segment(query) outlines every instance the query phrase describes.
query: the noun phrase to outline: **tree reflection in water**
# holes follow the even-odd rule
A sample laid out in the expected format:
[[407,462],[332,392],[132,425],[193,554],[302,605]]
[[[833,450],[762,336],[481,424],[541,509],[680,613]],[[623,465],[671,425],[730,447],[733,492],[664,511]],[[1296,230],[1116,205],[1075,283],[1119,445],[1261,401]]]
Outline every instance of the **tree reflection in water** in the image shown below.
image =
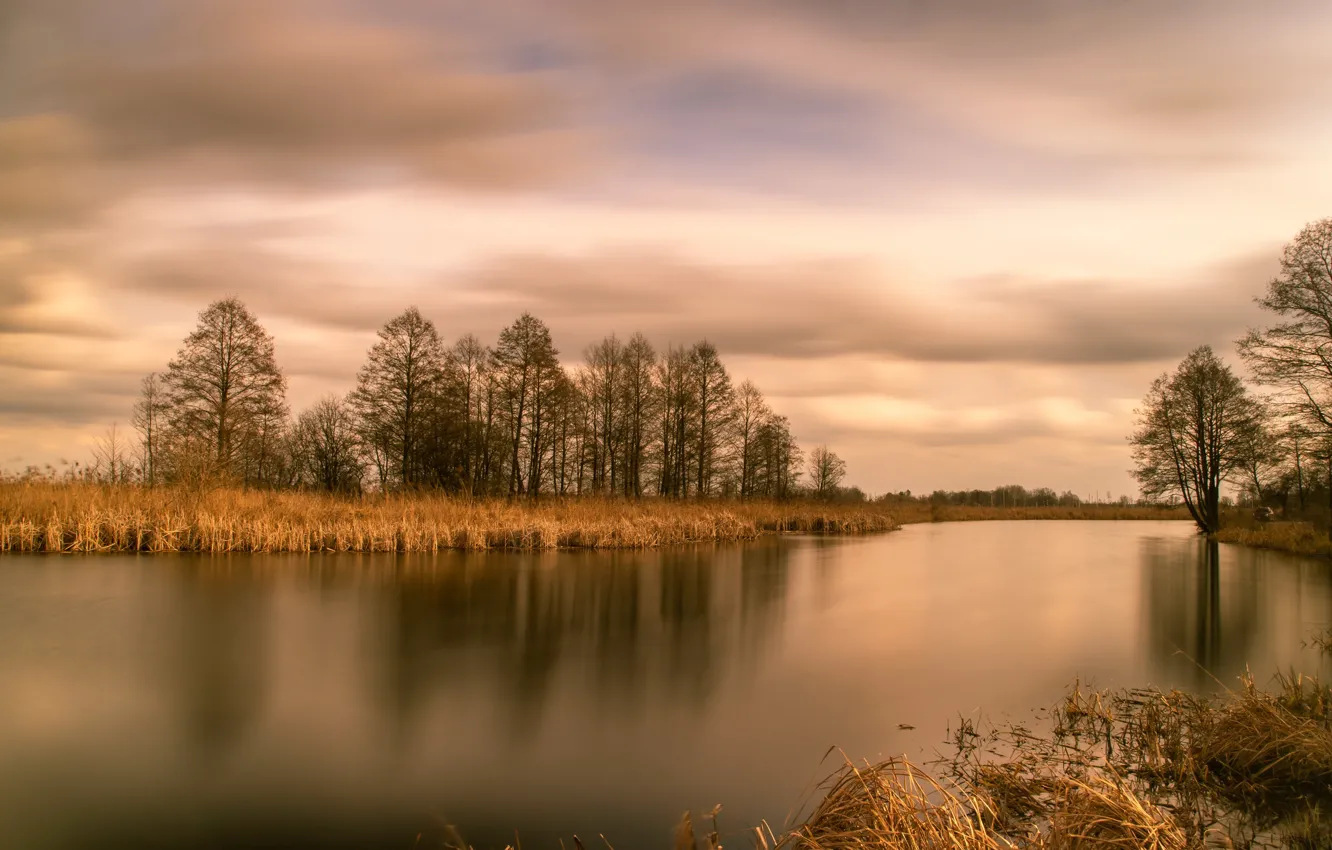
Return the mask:
[[1244,568],[1228,551],[1224,559],[1218,543],[1201,539],[1170,540],[1143,540],[1144,602],[1147,618],[1147,640],[1157,668],[1164,676],[1197,689],[1210,690],[1222,685],[1232,687],[1252,656],[1256,634],[1264,628],[1264,585],[1254,570]]
[[721,677],[758,662],[784,616],[791,548],[776,539],[747,545],[693,547],[650,552],[445,556],[428,563],[407,564],[384,588],[385,643],[386,694],[403,737],[433,693],[480,686],[499,688],[517,734],[533,734],[557,685],[585,690],[584,696],[634,705],[650,698],[703,707]]

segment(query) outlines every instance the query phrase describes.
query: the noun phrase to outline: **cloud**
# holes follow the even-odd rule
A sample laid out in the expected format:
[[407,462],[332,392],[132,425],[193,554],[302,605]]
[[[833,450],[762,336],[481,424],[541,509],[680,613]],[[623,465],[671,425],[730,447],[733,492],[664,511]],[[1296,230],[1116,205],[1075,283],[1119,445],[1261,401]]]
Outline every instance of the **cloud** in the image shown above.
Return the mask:
[[0,419],[9,424],[23,425],[38,422],[51,422],[69,425],[85,425],[92,422],[126,421],[138,392],[141,375],[122,371],[66,370],[37,370],[0,364],[0,381],[6,388],[6,392],[0,395]]
[[730,356],[814,359],[861,356],[941,363],[1109,364],[1155,362],[1178,357],[1197,344],[1210,343],[1224,349],[1260,316],[1252,300],[1275,270],[1275,253],[1243,257],[1164,280],[1050,280],[1016,275],[954,281],[897,281],[865,263],[835,260],[766,266],[702,263],[659,251],[610,250],[578,256],[523,254],[495,257],[474,267],[402,287],[380,287],[355,271],[257,244],[203,244],[128,260],[118,277],[125,291],[175,298],[198,306],[229,294],[238,294],[259,312],[338,329],[370,331],[414,303],[451,336],[472,332],[487,340],[525,310],[549,322],[566,357],[576,359],[584,346],[613,331],[625,335],[640,330],[660,345],[683,345],[707,337]]
[[36,81],[12,92],[18,116],[0,124],[0,212],[54,216],[79,205],[71,165],[98,170],[123,194],[164,181],[204,185],[231,182],[333,187],[385,180],[413,180],[435,185],[495,190],[532,187],[558,178],[578,163],[585,136],[568,122],[566,98],[551,75],[481,67],[462,35],[419,32],[337,14],[316,3],[212,0],[182,4],[157,0],[132,0],[117,21],[91,2],[20,3],[21,34],[44,46],[24,51],[13,72]]
[[22,225],[68,224],[75,223],[100,201],[86,159],[87,140],[78,125],[68,116],[48,113],[22,116],[0,121],[0,230]]

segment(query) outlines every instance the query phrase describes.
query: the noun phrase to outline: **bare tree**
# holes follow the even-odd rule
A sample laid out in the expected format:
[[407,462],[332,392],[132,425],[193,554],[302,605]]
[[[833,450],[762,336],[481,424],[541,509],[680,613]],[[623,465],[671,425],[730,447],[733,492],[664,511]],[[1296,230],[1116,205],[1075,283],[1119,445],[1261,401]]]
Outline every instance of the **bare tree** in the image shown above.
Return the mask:
[[690,423],[694,421],[697,402],[694,383],[690,378],[690,356],[684,348],[669,348],[666,354],[657,364],[655,379],[659,394],[660,456],[658,474],[658,490],[661,495],[676,498],[687,498],[689,489]]
[[509,496],[517,496],[527,492],[534,497],[539,493],[541,481],[541,458],[545,448],[543,427],[549,417],[551,402],[558,397],[558,382],[563,376],[548,327],[529,313],[525,313],[502,332],[492,355],[491,365],[496,374],[500,400],[509,446]]
[[97,480],[110,484],[128,484],[131,478],[132,467],[129,461],[129,447],[117,424],[112,424],[102,437],[98,438],[93,447],[93,473]]
[[368,352],[367,361],[358,374],[357,386],[348,399],[356,416],[361,437],[373,449],[371,454],[380,464],[380,478],[383,485],[393,482],[403,487],[413,487],[419,471],[418,451],[426,437],[429,410],[443,373],[444,348],[434,325],[415,307],[411,307],[379,329],[379,340]]
[[1257,440],[1253,432],[1260,427],[1262,408],[1248,395],[1242,382],[1218,359],[1208,345],[1192,350],[1173,374],[1162,374],[1153,384],[1137,413],[1139,426],[1130,438],[1135,466],[1134,474],[1145,496],[1152,499],[1179,493],[1201,531],[1211,534],[1220,528],[1220,488],[1223,480],[1243,471],[1246,450]]
[[249,448],[254,438],[262,436],[266,421],[286,415],[285,380],[275,361],[273,339],[238,299],[232,297],[215,302],[199,314],[198,328],[187,337],[163,379],[169,398],[172,426],[177,435],[208,449],[222,473],[230,471],[238,455]]
[[142,483],[150,487],[159,482],[159,462],[162,455],[168,409],[168,399],[158,373],[153,372],[143,378],[141,385],[141,394],[131,413],[131,424],[140,434],[140,462]]
[[772,416],[772,412],[756,386],[746,379],[740,386],[736,396],[735,435],[737,443],[736,450],[739,461],[738,490],[741,498],[747,498],[752,495],[755,488],[755,477],[760,461],[758,434]]
[[469,493],[480,488],[480,477],[484,442],[487,438],[485,426],[485,393],[486,371],[490,353],[472,334],[467,334],[456,341],[451,351],[451,357],[457,369],[463,419],[463,467],[462,471],[463,489]]
[[787,417],[773,414],[760,426],[756,437],[757,447],[756,467],[752,475],[752,495],[786,500],[794,493],[803,465],[803,453],[792,435]]
[[705,340],[696,344],[690,351],[689,364],[696,402],[694,428],[696,472],[695,492],[700,497],[712,494],[716,474],[722,461],[721,452],[728,442],[729,431],[734,422],[734,391],[729,374],[721,362],[715,346]]
[[622,405],[622,387],[621,382],[624,353],[624,347],[614,333],[599,342],[588,347],[585,353],[585,362],[580,372],[578,384],[586,399],[589,416],[591,487],[597,493],[615,493],[618,488],[618,466],[622,427],[619,417]]
[[364,471],[354,417],[347,404],[335,396],[327,396],[299,415],[293,430],[294,453],[299,481],[329,491],[355,491],[360,487]]
[[[1239,352],[1258,382],[1278,389],[1278,400],[1288,406],[1307,427],[1314,442],[1332,441],[1332,217],[1308,224],[1282,252],[1280,274],[1269,282],[1267,294],[1257,302],[1280,319],[1277,323],[1263,330],[1251,330],[1239,342]],[[1332,452],[1327,461],[1328,507],[1332,511]]]
[[[1258,505],[1263,505],[1280,495],[1282,474],[1288,458],[1288,444],[1283,438],[1283,433],[1267,408],[1258,403],[1256,407],[1256,416],[1252,427],[1242,430],[1237,436],[1238,467],[1244,489],[1252,493]],[[1284,505],[1284,497],[1279,502]]]
[[846,473],[846,464],[841,458],[825,446],[819,446],[811,451],[808,470],[810,479],[810,487],[814,496],[820,499],[831,499],[835,494]]
[[641,333],[636,333],[625,346],[623,354],[624,372],[622,383],[624,438],[624,491],[627,496],[641,497],[643,493],[643,472],[651,434],[650,421],[655,412],[656,400],[653,372],[657,359],[656,351]]

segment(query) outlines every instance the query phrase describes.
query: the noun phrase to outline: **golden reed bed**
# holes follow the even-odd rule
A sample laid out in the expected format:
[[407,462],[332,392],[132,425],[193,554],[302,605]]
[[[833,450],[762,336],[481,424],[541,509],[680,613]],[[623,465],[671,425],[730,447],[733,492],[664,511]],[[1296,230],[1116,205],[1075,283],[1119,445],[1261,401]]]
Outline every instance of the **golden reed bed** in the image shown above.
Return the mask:
[[874,505],[832,505],[809,502],[773,503],[567,500],[536,503],[460,499],[434,495],[351,498],[309,493],[222,490],[199,494],[173,490],[83,485],[0,484],[0,552],[206,552],[306,553],[323,551],[424,553],[451,550],[623,549],[706,542],[742,541],[778,532],[857,534],[889,531],[899,527],[890,509]]
[[1218,541],[1303,555],[1318,556],[1332,555],[1332,545],[1325,530],[1320,530],[1305,522],[1274,522],[1265,525],[1224,527],[1214,535]]

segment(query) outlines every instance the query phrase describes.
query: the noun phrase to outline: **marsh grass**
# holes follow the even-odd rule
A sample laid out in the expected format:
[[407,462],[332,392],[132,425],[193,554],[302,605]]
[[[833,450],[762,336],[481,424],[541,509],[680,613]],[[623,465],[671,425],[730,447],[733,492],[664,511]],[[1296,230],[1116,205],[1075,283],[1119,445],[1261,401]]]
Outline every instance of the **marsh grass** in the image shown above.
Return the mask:
[[1274,522],[1261,525],[1236,525],[1223,528],[1215,534],[1215,539],[1221,542],[1234,543],[1259,548],[1269,549],[1304,555],[1319,556],[1332,555],[1332,545],[1325,531],[1319,530],[1307,522]]
[[0,485],[0,552],[154,552],[257,553],[366,552],[426,553],[450,550],[640,549],[665,545],[747,540],[774,533],[857,534],[891,531],[899,526],[889,509],[873,505],[832,505],[819,503],[556,500],[535,503],[458,499],[432,494],[354,498],[309,493],[228,490],[196,491],[34,483]]

